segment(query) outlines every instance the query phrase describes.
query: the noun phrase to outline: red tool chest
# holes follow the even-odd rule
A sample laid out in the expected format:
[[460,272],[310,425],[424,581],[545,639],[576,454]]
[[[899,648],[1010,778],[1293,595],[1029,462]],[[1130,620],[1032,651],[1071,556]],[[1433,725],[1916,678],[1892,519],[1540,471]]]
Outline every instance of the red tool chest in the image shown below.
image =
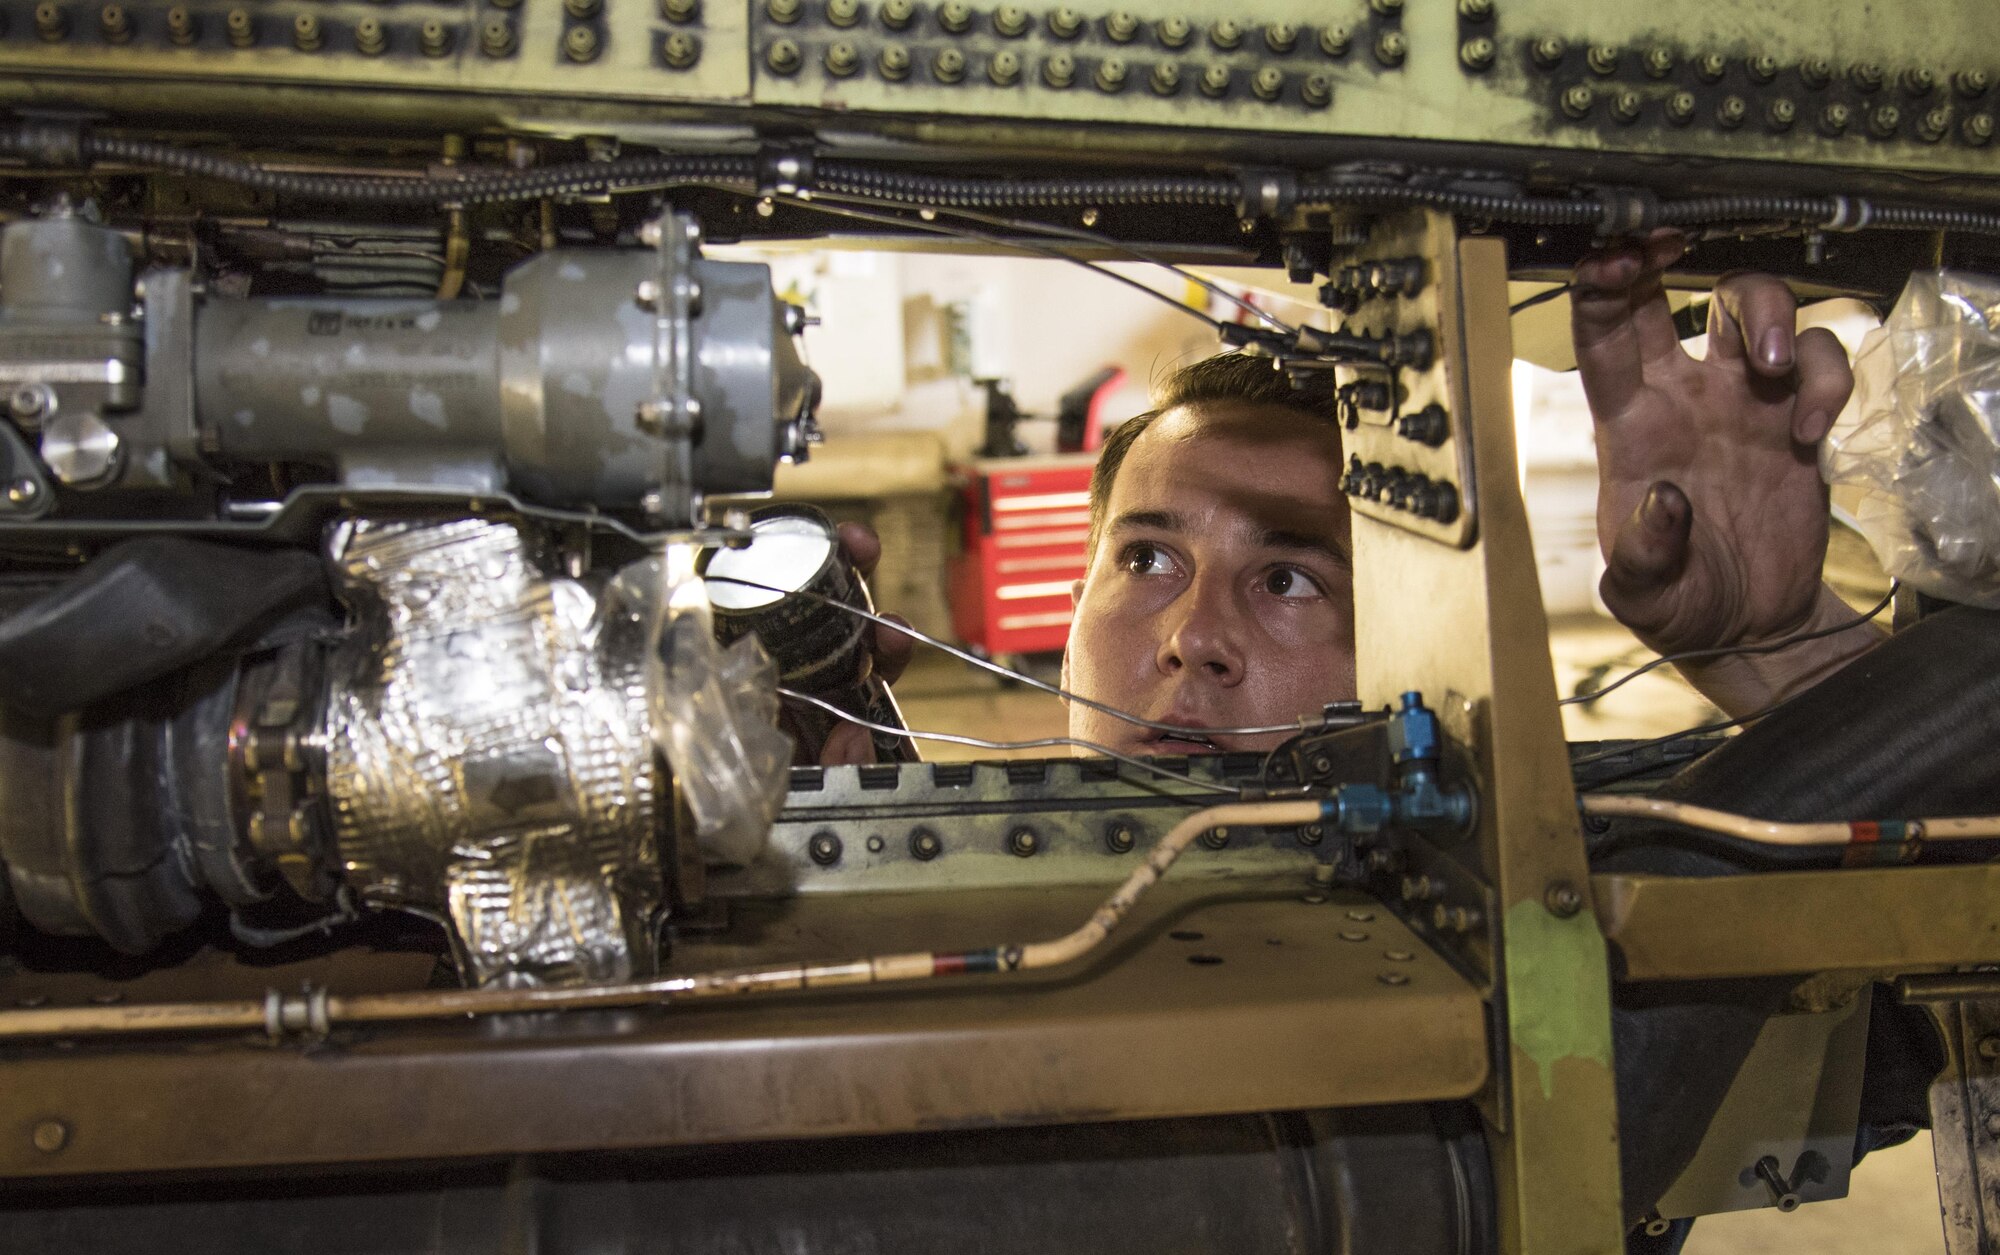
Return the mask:
[[955,630],[963,641],[992,655],[1061,651],[1067,640],[1071,616],[1071,586],[1084,573],[1089,520],[1088,489],[1096,453],[976,460],[958,467],[963,546],[951,564],[951,600]]

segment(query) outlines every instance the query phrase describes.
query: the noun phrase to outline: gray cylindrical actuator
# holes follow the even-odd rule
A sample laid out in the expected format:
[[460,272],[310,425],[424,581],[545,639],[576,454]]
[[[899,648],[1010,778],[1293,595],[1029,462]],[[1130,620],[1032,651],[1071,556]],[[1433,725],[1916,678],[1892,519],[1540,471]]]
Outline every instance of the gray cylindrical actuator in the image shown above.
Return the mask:
[[[661,438],[641,422],[640,411],[658,392],[655,315],[634,298],[644,282],[659,279],[659,259],[649,251],[565,250],[541,254],[509,273],[498,301],[275,299],[210,301],[198,312],[195,338],[197,418],[212,454],[230,460],[307,462],[334,468],[350,486],[504,489],[547,506],[636,506],[661,481]],[[764,265],[697,259],[692,266],[702,299],[691,321],[692,391],[702,417],[691,450],[694,486],[705,493],[767,491],[790,426],[817,401],[817,380],[798,358]]]

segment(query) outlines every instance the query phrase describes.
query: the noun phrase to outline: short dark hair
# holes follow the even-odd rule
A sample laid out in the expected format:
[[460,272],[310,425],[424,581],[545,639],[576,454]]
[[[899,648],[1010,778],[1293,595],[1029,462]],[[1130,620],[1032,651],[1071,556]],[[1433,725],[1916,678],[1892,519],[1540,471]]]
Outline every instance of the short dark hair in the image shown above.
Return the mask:
[[1325,385],[1300,387],[1270,358],[1232,351],[1197,361],[1172,372],[1156,390],[1153,408],[1116,425],[1103,442],[1089,485],[1090,526],[1087,553],[1092,560],[1103,527],[1114,480],[1133,443],[1161,415],[1176,408],[1199,404],[1244,403],[1284,408],[1312,420],[1337,423],[1337,410],[1331,391],[1331,372],[1314,372],[1313,379],[1326,378]]

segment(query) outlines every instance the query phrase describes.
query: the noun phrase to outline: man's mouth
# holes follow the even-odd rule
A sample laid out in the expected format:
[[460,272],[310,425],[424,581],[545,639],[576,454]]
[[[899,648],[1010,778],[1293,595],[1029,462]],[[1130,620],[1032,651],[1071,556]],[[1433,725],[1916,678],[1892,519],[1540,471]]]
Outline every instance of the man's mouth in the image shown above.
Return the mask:
[[1189,731],[1170,733],[1162,732],[1148,739],[1147,745],[1150,752],[1159,754],[1176,755],[1225,752],[1225,747],[1208,736]]

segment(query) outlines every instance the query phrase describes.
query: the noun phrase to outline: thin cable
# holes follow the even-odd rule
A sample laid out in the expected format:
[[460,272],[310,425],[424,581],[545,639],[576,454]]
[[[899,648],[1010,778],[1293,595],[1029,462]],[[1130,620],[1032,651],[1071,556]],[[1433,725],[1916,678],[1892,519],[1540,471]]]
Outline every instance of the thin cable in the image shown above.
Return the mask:
[[788,589],[730,576],[705,575],[704,579],[735,584],[785,596],[799,595],[909,636],[965,662],[1039,690],[1139,726],[1163,732],[1211,737],[1217,735],[1253,735],[1306,731],[1327,725],[1324,715],[1316,721],[1303,717],[1293,723],[1250,727],[1211,728],[1172,724],[1146,719],[1071,692],[983,658],[900,622],[807,589]]
[[1107,279],[1120,283],[1166,304],[1185,315],[1202,322],[1220,335],[1224,323],[1187,305],[1172,295],[1160,292],[1129,277],[1056,249],[976,231],[960,226],[887,213],[877,214],[849,207],[836,206],[826,202],[840,197],[815,195],[810,197],[782,196],[787,203],[829,214],[969,239],[995,247],[1014,249],[1070,263]]
[[1892,580],[1888,593],[1872,609],[1845,623],[1753,646],[1739,646],[1685,651],[1657,658],[1631,671],[1612,683],[1585,693],[1558,700],[1558,706],[1594,702],[1622,686],[1662,666],[1672,663],[1733,655],[1758,655],[1776,652],[1794,645],[1839,634],[1871,622],[1890,606],[1900,586],[1900,580]]
[[1798,699],[1812,689],[1805,689],[1748,715],[1689,728],[1647,740],[1625,744],[1572,760],[1572,769],[1653,747],[1669,744],[1682,738],[1724,731],[1743,726],[1768,716]]
[[1511,305],[1509,309],[1510,316],[1539,305],[1552,301],[1569,293],[1573,285],[1566,282],[1544,291],[1537,293]]
[[1676,801],[1628,795],[1584,795],[1578,805],[1585,814],[1610,818],[1654,818],[1759,844],[1787,846],[1834,845],[1989,839],[2000,837],[2000,816],[1974,816],[1881,821],[1785,822],[1771,821]]
[[1054,737],[1017,741],[996,741],[967,735],[936,732],[916,731],[870,721],[814,696],[781,686],[777,690],[782,697],[809,703],[848,722],[878,733],[919,740],[935,741],[996,750],[1018,750],[1067,747],[1082,748],[1136,767],[1155,775],[1210,791],[1241,798],[1244,792],[1242,788],[1212,783],[1127,755],[1096,742],[1067,737]]

